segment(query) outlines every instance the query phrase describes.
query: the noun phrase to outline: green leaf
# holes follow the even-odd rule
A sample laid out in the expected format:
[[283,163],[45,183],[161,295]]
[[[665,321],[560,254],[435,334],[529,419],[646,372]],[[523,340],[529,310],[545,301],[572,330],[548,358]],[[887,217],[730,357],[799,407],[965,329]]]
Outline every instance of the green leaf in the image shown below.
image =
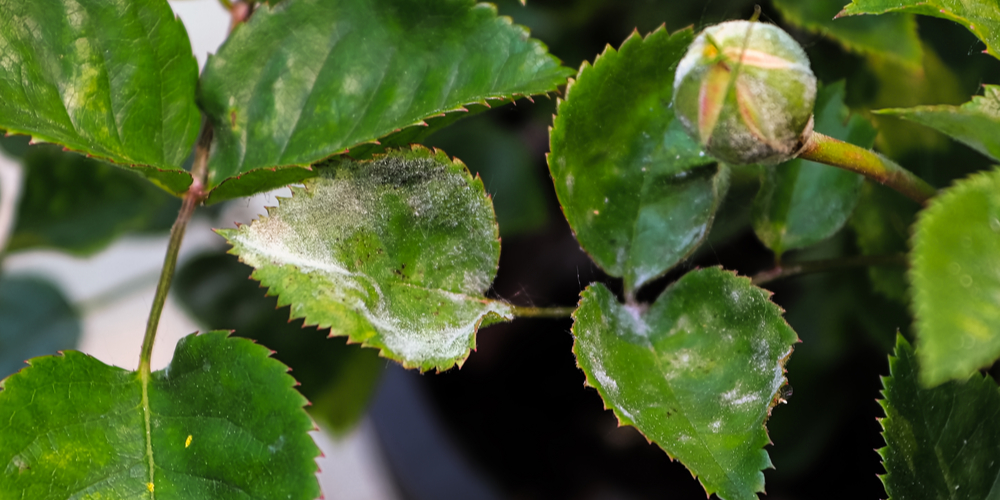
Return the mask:
[[39,0],[32,1],[0,0],[0,53],[4,54],[0,70],[0,130],[32,136],[35,142],[50,142],[108,161],[137,172],[172,193],[184,193],[192,179],[181,167],[195,140],[201,120],[195,100],[198,70],[185,29],[165,0],[136,0],[131,2]]
[[51,500],[74,498],[185,499],[189,500],[267,498],[312,500],[320,496],[315,459],[320,453],[308,433],[314,426],[301,407],[306,401],[293,389],[294,381],[283,364],[269,358],[269,350],[244,339],[228,338],[226,331],[187,336],[181,340],[167,369],[145,375],[110,366],[77,351],[30,360],[31,366],[3,381],[0,396],[0,463],[6,464],[0,479],[0,497]]
[[[864,179],[861,175],[804,160],[795,159],[772,168],[764,168],[761,188],[754,202],[753,213],[753,227],[759,239],[779,256],[786,251],[810,246],[832,236],[846,223],[857,203]],[[877,132],[866,119],[858,115],[851,115],[844,103],[845,87],[843,82],[823,87],[816,97],[815,131],[868,149],[872,147]]]
[[960,106],[940,105],[878,110],[876,113],[900,117],[930,127],[951,137],[996,160],[1000,160],[1000,86],[985,85],[983,96],[974,96],[971,101]]
[[37,146],[29,149],[24,158],[26,177],[19,204],[15,228],[8,245],[10,251],[38,248],[51,248],[66,251],[78,255],[88,255],[100,250],[123,233],[150,230],[167,230],[179,208],[179,201],[134,175],[91,159],[62,151],[53,146]]
[[1000,395],[996,384],[990,377],[977,374],[964,383],[952,382],[933,389],[925,389],[919,382],[917,357],[909,344],[902,336],[898,336],[895,357],[889,357],[890,377],[883,377],[883,400],[879,401],[887,416],[881,420],[886,447],[879,450],[887,474],[881,476],[890,500],[982,499],[995,498],[997,481],[1000,477],[1000,426],[995,425],[1000,409]]
[[643,38],[634,32],[617,52],[608,46],[592,66],[584,62],[575,82],[570,83],[565,101],[560,102],[550,137],[549,165],[562,208],[580,244],[606,273],[623,278],[629,294],[662,274],[693,252],[705,238],[727,186],[727,171],[704,153],[682,128],[670,107],[676,65],[693,39],[691,29],[670,35],[662,28]]
[[[471,0],[440,0],[432,2],[413,0],[294,0],[272,7],[260,6],[248,23],[237,28],[218,53],[209,59],[202,80],[200,100],[214,126],[217,143],[209,165],[209,188],[232,183],[223,193],[227,198],[246,195],[317,175],[309,170],[310,164],[349,150],[357,157],[356,147],[382,139],[384,146],[416,142],[433,128],[457,119],[461,114],[406,133],[402,142],[386,137],[442,114],[465,110],[467,105],[540,94],[555,90],[569,74],[540,42],[529,38],[526,30],[497,15],[494,7]],[[268,183],[272,170],[286,171]],[[222,201],[223,194],[216,194],[209,201]],[[242,179],[250,172],[251,181]]]
[[922,63],[922,49],[914,16],[901,14],[876,17],[852,17],[833,19],[844,6],[844,0],[813,0],[807,1],[785,0],[774,0],[774,6],[789,23],[815,33],[819,33],[835,41],[848,50],[859,53],[891,58],[909,66],[920,67]]
[[1000,355],[1000,168],[960,181],[933,199],[918,219],[913,240],[911,280],[913,288],[913,304],[921,365],[921,381],[929,387],[953,379],[966,379],[980,368],[991,365]]
[[23,367],[26,359],[75,347],[81,334],[81,326],[78,316],[59,289],[50,283],[37,278],[0,276],[0,377],[6,377]]
[[174,281],[174,294],[199,323],[213,329],[234,329],[236,335],[252,339],[275,350],[275,358],[292,368],[297,381],[301,384],[297,389],[313,403],[307,409],[313,417],[327,424],[326,428],[338,434],[351,430],[364,414],[370,399],[374,393],[385,363],[374,351],[327,338],[326,334],[312,329],[303,329],[300,321],[289,322],[287,309],[277,309],[277,298],[266,297],[256,282],[247,279],[253,269],[239,263],[234,256],[214,253],[200,256],[189,261],[179,270]]
[[749,280],[716,267],[690,272],[666,290],[652,306],[621,305],[607,288],[600,284],[588,287],[574,316],[575,353],[579,367],[585,372],[587,385],[596,388],[622,425],[632,425],[698,476],[708,495],[715,493],[723,500],[757,499],[755,492],[764,492],[763,470],[771,465],[763,446],[769,443],[764,424],[785,382],[783,367],[798,337],[781,317],[781,309],[769,301],[770,293],[753,286]]
[[445,370],[464,361],[475,344],[475,334],[481,322],[512,318],[509,305],[483,297],[496,274],[500,247],[492,207],[480,179],[473,179],[461,162],[451,160],[443,152],[419,148],[395,151],[369,162],[342,160],[323,170],[320,177],[307,181],[304,188],[293,188],[294,195],[252,224],[235,229],[217,231],[233,245],[231,252],[256,269],[252,276],[279,298],[279,305],[291,305],[292,318],[305,318],[305,324],[332,329],[331,335],[348,336],[350,341],[381,349],[382,356],[401,362],[405,368]]
[[547,196],[551,187],[537,171],[538,162],[516,130],[497,125],[487,114],[465,120],[460,127],[448,127],[436,133],[423,143],[429,147],[440,148],[461,159],[471,171],[482,177],[487,191],[492,197],[499,226],[501,238],[542,229],[548,224]]
[[937,17],[954,21],[967,28],[986,44],[987,52],[995,57],[1000,58],[998,50],[1000,46],[1000,6],[996,2],[959,0],[853,0],[852,4],[847,5],[837,17],[865,14],[883,14],[889,12],[911,13]]

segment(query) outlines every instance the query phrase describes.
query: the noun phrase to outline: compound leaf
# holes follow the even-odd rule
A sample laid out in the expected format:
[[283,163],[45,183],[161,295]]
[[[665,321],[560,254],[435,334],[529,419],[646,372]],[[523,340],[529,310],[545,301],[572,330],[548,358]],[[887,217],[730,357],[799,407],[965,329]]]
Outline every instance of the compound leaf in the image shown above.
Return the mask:
[[385,363],[374,350],[327,339],[325,334],[312,329],[303,329],[301,321],[289,321],[287,308],[276,309],[277,298],[265,296],[257,283],[247,279],[252,270],[230,255],[211,253],[194,258],[179,269],[175,282],[174,292],[182,304],[199,323],[213,329],[233,329],[235,335],[252,339],[275,350],[275,358],[292,368],[297,381],[301,384],[298,389],[312,404],[306,408],[312,416],[326,424],[325,428],[339,434],[350,431],[363,415],[375,390]]
[[880,450],[886,474],[881,476],[890,500],[983,499],[995,497],[997,482],[1000,478],[1000,428],[994,424],[1000,411],[1000,396],[997,385],[990,377],[977,374],[965,382],[953,382],[931,389],[921,387],[917,356],[903,336],[898,336],[895,357],[889,356],[890,377],[883,377],[883,399],[879,402],[887,415],[881,422],[886,446]]
[[[758,238],[779,256],[786,251],[810,246],[831,236],[843,227],[857,204],[864,179],[861,175],[804,160],[796,159],[772,168],[764,168],[761,188],[755,200],[753,210],[753,225]],[[851,115],[844,103],[845,85],[841,82],[821,88],[816,100],[815,129],[824,134],[866,148],[872,147],[877,132],[866,119],[858,115]]]
[[583,249],[610,275],[624,278],[628,294],[664,273],[695,250],[706,236],[727,186],[727,170],[702,151],[674,118],[671,103],[675,68],[694,36],[688,29],[671,35],[661,28],[644,38],[634,32],[617,51],[609,47],[590,65],[585,63],[568,88],[565,101],[560,102],[550,137],[549,166],[563,210]]
[[37,278],[0,276],[0,377],[6,377],[24,366],[25,359],[75,347],[81,334],[81,327],[79,317],[59,289],[52,284]]
[[784,0],[775,0],[774,5],[788,22],[812,32],[819,33],[837,42],[847,49],[859,53],[891,58],[901,63],[918,68],[922,65],[922,49],[914,16],[903,14],[880,16],[834,18],[844,6],[844,0],[812,0],[808,1]]
[[995,57],[1000,57],[1000,6],[995,2],[986,2],[962,0],[855,0],[844,8],[837,17],[864,14],[883,14],[889,12],[909,13],[932,16],[951,20],[964,26],[986,44],[987,52]]
[[767,453],[761,448],[769,442],[764,424],[785,380],[783,367],[798,337],[781,317],[781,309],[769,300],[769,293],[753,286],[749,279],[715,268],[691,271],[665,291],[648,309],[635,305],[622,305],[601,283],[588,287],[574,316],[574,351],[589,386],[596,388],[622,425],[633,425],[668,453],[686,465],[700,480],[709,495],[714,493],[724,500],[753,500],[764,487],[763,469],[771,466]]
[[146,376],[108,365],[79,352],[30,359],[30,366],[3,381],[0,396],[0,463],[6,464],[0,475],[0,497],[51,500],[71,498],[122,498],[172,500],[271,498],[312,500],[320,496],[315,459],[320,453],[308,433],[314,426],[302,408],[306,401],[293,389],[294,381],[283,364],[270,358],[268,349],[244,339],[228,338],[226,331],[187,336],[179,342],[169,367]]
[[475,344],[475,334],[481,322],[512,318],[508,304],[484,298],[497,270],[500,248],[493,210],[480,179],[473,179],[461,162],[418,146],[411,150],[395,150],[370,161],[340,160],[320,171],[320,177],[311,179],[261,219],[237,229],[217,231],[233,245],[231,252],[256,269],[252,276],[279,297],[279,305],[291,305],[291,316],[331,330],[331,335],[347,336],[350,341],[381,349],[381,354],[411,368],[444,370],[462,364]]
[[357,157],[356,147],[404,130],[402,139],[384,138],[383,145],[417,142],[427,132],[460,116],[444,118],[417,132],[405,130],[442,114],[465,110],[465,106],[546,93],[555,90],[569,74],[540,42],[529,38],[526,29],[512,24],[509,18],[498,17],[494,6],[469,0],[293,0],[270,6],[261,5],[247,24],[236,29],[216,55],[209,59],[203,76],[200,101],[214,125],[217,145],[209,164],[209,189],[226,182],[232,184],[210,198],[210,202],[244,195],[314,176],[308,166],[333,155],[350,150]]
[[88,255],[101,249],[125,232],[168,229],[179,207],[180,201],[132,174],[91,159],[62,151],[55,147],[46,145],[29,148],[24,157],[26,177],[19,204],[15,228],[7,247],[11,251],[36,248],[52,248],[79,255]]
[[195,140],[202,118],[195,102],[198,70],[185,29],[165,0],[110,1],[104,0],[33,0],[0,0],[0,125],[0,130],[33,136],[34,142],[50,142],[109,161],[136,172],[176,195],[185,191],[192,179],[182,166]]
[[917,220],[913,242],[911,280],[913,288],[913,304],[921,369],[921,381],[930,387],[952,379],[966,379],[978,369],[992,364],[1000,355],[1000,169],[994,169],[960,181],[933,199]]
[[983,96],[974,96],[971,101],[960,106],[940,105],[878,110],[876,113],[896,116],[930,127],[951,137],[1000,162],[1000,86],[986,84]]

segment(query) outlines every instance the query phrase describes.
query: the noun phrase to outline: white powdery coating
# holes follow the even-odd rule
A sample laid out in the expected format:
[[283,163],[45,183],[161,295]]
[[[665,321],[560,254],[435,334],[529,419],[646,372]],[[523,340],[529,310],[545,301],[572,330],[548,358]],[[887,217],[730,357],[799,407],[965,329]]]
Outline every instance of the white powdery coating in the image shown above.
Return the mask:
[[[310,297],[296,297],[307,318],[332,305],[360,315],[378,332],[377,341],[391,354],[410,364],[443,363],[466,356],[481,318],[490,313],[511,320],[512,312],[507,304],[473,295],[488,287],[493,274],[489,244],[496,238],[489,223],[468,237],[479,253],[460,262],[438,281],[458,285],[458,292],[392,278],[377,278],[360,271],[353,271],[356,257],[348,244],[346,253],[337,244],[388,222],[387,210],[377,210],[382,186],[376,178],[355,182],[338,178],[310,182],[310,192],[301,192],[272,211],[270,216],[243,227],[230,236],[230,242],[243,261],[256,268],[272,266],[295,266],[289,272],[289,281],[310,280],[319,285]],[[420,242],[421,231],[468,231],[477,229],[475,223],[460,224],[451,219],[475,217],[480,206],[454,206],[463,203],[477,203],[475,196],[455,195],[453,190],[469,188],[455,171],[429,170],[403,172],[420,177],[410,184],[395,187],[415,217],[425,217],[434,224],[430,229],[415,223],[412,236]],[[429,258],[452,258],[452,254],[469,250],[428,248]],[[450,192],[451,200],[440,200]],[[426,188],[431,181],[438,184]],[[374,174],[389,173],[373,170]]]

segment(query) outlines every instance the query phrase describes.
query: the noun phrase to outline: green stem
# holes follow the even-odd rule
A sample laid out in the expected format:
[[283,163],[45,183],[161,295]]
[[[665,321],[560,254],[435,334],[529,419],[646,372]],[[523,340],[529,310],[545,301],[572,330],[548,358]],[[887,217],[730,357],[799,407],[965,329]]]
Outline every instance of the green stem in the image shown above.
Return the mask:
[[534,318],[566,318],[571,316],[577,307],[551,307],[547,308],[539,307],[513,306],[513,312],[515,317]]
[[204,120],[196,148],[194,164],[191,173],[193,179],[189,190],[185,193],[180,211],[171,229],[168,247],[154,297],[141,349],[139,367],[140,373],[148,375],[150,371],[150,361],[158,325],[174,274],[181,245],[187,226],[197,205],[201,203],[206,196],[204,186],[206,175],[209,152],[213,134],[210,124]]
[[877,266],[907,266],[906,255],[902,254],[883,255],[869,256],[865,255],[842,258],[810,261],[782,265],[778,265],[774,268],[757,274],[751,278],[754,285],[761,285],[787,278],[806,274],[823,272],[847,268]]
[[229,0],[219,0],[220,4],[227,10],[231,11],[233,6],[232,2]]
[[872,151],[829,137],[814,131],[798,157],[808,160],[841,168],[858,173],[895,190],[921,204],[925,204],[937,193],[934,188],[921,179],[890,160]]

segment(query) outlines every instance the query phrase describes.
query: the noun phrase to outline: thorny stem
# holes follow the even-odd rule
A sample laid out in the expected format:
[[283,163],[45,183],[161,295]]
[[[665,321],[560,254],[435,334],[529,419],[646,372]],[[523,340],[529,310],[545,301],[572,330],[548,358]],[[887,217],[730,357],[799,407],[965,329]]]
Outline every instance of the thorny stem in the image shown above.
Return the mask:
[[513,306],[513,312],[515,317],[536,318],[568,318],[575,311],[576,307],[537,307]]
[[877,266],[907,266],[907,260],[905,254],[891,254],[871,256],[864,255],[843,258],[808,261],[783,265],[778,265],[772,269],[758,273],[751,278],[754,285],[763,285],[775,281],[795,276],[847,268]]
[[808,160],[833,166],[858,173],[895,190],[923,205],[936,194],[936,190],[926,182],[892,161],[872,151],[829,137],[814,131],[798,157]]
[[160,318],[169,290],[176,267],[179,252],[186,229],[196,207],[206,198],[205,185],[208,158],[213,135],[211,126],[207,120],[203,120],[202,128],[197,142],[194,161],[191,173],[193,179],[189,190],[185,193],[180,211],[171,229],[168,247],[154,297],[141,350],[139,366],[140,373],[146,375],[150,372],[150,363],[153,346]]

